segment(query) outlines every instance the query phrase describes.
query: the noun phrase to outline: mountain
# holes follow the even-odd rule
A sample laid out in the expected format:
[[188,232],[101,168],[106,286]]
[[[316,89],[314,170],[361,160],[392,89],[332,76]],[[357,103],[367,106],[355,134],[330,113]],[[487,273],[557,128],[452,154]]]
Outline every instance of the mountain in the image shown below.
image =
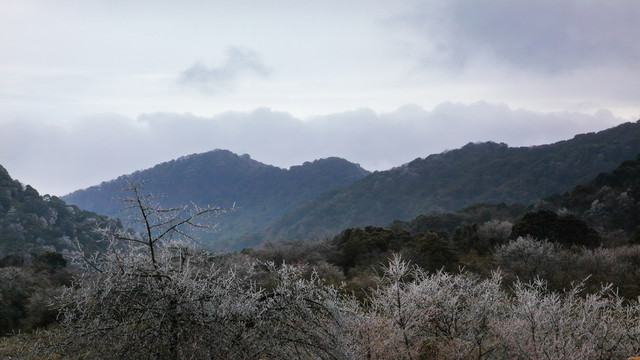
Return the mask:
[[96,247],[96,241],[101,237],[95,231],[95,227],[111,221],[105,216],[101,216],[93,212],[81,210],[75,206],[69,206],[62,200],[54,196],[40,196],[37,190],[28,185],[25,186],[18,181],[12,179],[6,169],[0,165],[0,255],[13,254],[36,254],[51,251],[66,253],[66,251],[75,250],[78,243],[89,250]]
[[248,155],[241,156],[225,150],[215,150],[210,152],[191,155],[156,165],[152,168],[140,171],[64,196],[64,200],[81,208],[112,216],[118,216],[123,204],[116,199],[124,195],[119,192],[125,186],[127,181],[149,180],[144,191],[167,196],[159,200],[162,206],[166,207],[183,205],[193,202],[201,206],[208,205],[226,207],[236,207],[236,211],[224,215],[220,220],[222,231],[203,241],[215,249],[231,250],[253,245],[254,238],[243,238],[244,243],[237,243],[237,239],[248,233],[258,231],[275,220],[283,214],[327,191],[345,186],[370,174],[358,165],[339,158],[328,158],[293,166],[288,170],[264,164],[254,160]]
[[528,204],[550,194],[565,192],[577,184],[586,183],[599,173],[610,171],[623,161],[634,158],[640,151],[640,121],[633,123],[627,123],[600,132],[577,135],[572,139],[546,145],[527,147],[510,147],[503,143],[470,143],[459,149],[419,158],[405,165],[386,171],[376,172],[341,189],[330,191],[286,214],[269,229],[266,238],[307,238],[311,236],[322,236],[337,232],[341,229],[371,225],[383,226],[396,219],[407,220],[422,214],[438,211],[450,211],[479,203],[517,203]]

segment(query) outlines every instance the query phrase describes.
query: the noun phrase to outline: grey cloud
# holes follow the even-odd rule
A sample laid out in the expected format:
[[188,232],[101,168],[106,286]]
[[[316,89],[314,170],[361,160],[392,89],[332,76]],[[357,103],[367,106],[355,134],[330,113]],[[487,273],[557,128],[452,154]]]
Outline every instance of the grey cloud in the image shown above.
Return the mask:
[[195,63],[180,74],[178,79],[178,83],[183,85],[192,87],[202,92],[212,94],[231,89],[240,76],[245,74],[249,74],[261,77],[266,77],[269,73],[267,66],[262,63],[257,53],[250,49],[234,47],[228,49],[226,59],[221,65],[209,67],[200,62]]
[[452,0],[436,6],[431,2],[423,3],[415,13],[409,16],[410,22],[427,40],[435,42],[434,51],[425,58],[425,62],[438,62],[453,65],[463,66],[477,56],[489,54],[515,67],[550,73],[572,70],[576,68],[598,66],[615,66],[636,67],[640,58],[640,42],[636,40],[640,31],[640,2],[633,0],[610,1],[606,0],[559,0],[549,1],[529,0],[507,1],[484,0],[474,1]]
[[460,147],[469,142],[486,141],[505,142],[513,146],[543,144],[569,138],[578,133],[601,130],[623,122],[605,110],[593,115],[575,113],[544,113],[512,109],[506,106],[481,102],[468,105],[444,102],[429,112],[416,105],[406,105],[393,112],[379,114],[367,108],[303,120],[286,113],[263,108],[248,112],[230,112],[211,117],[200,117],[188,114],[160,113],[146,114],[135,120],[115,114],[104,114],[84,119],[69,127],[48,125],[33,120],[0,121],[0,164],[6,167],[13,176],[43,192],[59,195],[182,156],[222,148],[241,154],[248,153],[255,159],[268,164],[284,167],[327,156],[339,156],[358,163],[368,170],[384,170],[430,154]]

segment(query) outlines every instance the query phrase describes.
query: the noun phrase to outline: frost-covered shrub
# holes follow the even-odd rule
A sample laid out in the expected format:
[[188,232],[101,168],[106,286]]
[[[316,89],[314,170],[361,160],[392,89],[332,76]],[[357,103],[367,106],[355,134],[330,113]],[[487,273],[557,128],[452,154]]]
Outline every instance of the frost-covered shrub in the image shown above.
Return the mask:
[[[264,358],[341,359],[355,358],[356,350],[349,333],[359,318],[356,301],[328,285],[314,271],[310,273],[302,266],[251,263],[237,257],[219,257],[197,250],[186,236],[185,226],[203,227],[200,217],[220,213],[220,208],[194,209],[190,212],[162,210],[148,204],[134,185],[135,196],[130,203],[139,211],[146,231],[139,235],[106,229],[104,233],[109,245],[106,252],[86,258],[81,252],[78,264],[82,269],[73,286],[66,288],[58,302],[64,307],[61,313],[63,338],[52,350],[70,357],[89,359],[119,358],[126,359],[260,359]],[[266,288],[257,284],[270,284]]]
[[485,280],[469,273],[453,274],[443,273],[427,274],[396,257],[390,262],[383,277],[385,285],[373,293],[361,340],[369,359],[533,359],[619,359],[640,353],[640,307],[637,301],[630,302],[623,300],[610,286],[593,293],[584,293],[583,284],[579,284],[563,292],[550,291],[545,281],[539,279],[528,282],[517,281],[510,289],[502,287],[502,276],[498,273]]
[[524,236],[512,241],[497,248],[494,254],[496,265],[512,278],[511,280],[519,279],[523,281],[530,281],[540,277],[544,278],[548,277],[556,272],[558,264],[566,251],[559,244],[550,242],[545,240],[538,240],[528,236]]

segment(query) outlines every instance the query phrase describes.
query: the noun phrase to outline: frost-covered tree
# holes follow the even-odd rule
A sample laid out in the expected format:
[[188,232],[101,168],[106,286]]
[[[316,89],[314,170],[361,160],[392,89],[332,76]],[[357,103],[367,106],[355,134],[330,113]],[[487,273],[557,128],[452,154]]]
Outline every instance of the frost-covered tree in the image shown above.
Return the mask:
[[480,238],[484,241],[489,243],[493,246],[494,245],[500,244],[508,241],[511,231],[513,224],[508,221],[504,221],[493,219],[481,224],[478,228],[478,234]]
[[232,262],[206,252],[196,250],[188,236],[188,228],[206,229],[209,216],[216,216],[226,210],[217,208],[185,208],[164,210],[150,203],[153,198],[140,194],[140,184],[132,184],[129,189],[134,195],[126,201],[130,208],[138,211],[144,230],[140,235],[122,231],[103,230],[109,245],[106,252],[82,259],[79,264],[82,269],[73,286],[66,289],[60,300],[63,307],[61,314],[64,338],[55,350],[68,356],[91,359],[117,358],[122,359],[261,359],[265,358],[330,359],[353,359],[357,354],[348,331],[358,319],[358,309],[352,298],[340,294],[336,288],[324,285],[323,280],[313,272],[309,279],[302,275],[309,272],[297,266],[252,263],[236,259]]
[[501,329],[510,354],[507,358],[530,359],[566,359],[570,358],[589,359],[622,359],[640,352],[640,308],[637,301],[626,303],[609,287],[604,287],[596,293],[582,294],[582,283],[562,293],[549,291],[544,281],[536,280],[528,283],[517,282],[513,287],[514,297],[510,302],[510,309]]
[[378,289],[371,298],[371,311],[369,317],[374,334],[369,334],[372,358],[380,359],[395,358],[410,359],[427,358],[448,359],[459,358],[480,359],[497,358],[502,345],[496,326],[504,316],[506,294],[500,290],[501,276],[496,273],[491,278],[483,280],[476,276],[468,273],[454,275],[442,271],[428,274],[417,268],[413,267],[398,257],[394,257],[386,268],[383,282],[387,285]]
[[451,274],[443,272],[427,274],[396,257],[389,262],[383,277],[382,285],[372,295],[360,339],[369,359],[573,359],[622,359],[640,353],[640,306],[637,301],[625,301],[608,285],[594,293],[584,293],[582,283],[562,293],[549,290],[545,281],[539,279],[529,282],[518,281],[509,289],[502,287],[502,274],[496,273],[486,280],[469,273]]
[[357,328],[361,318],[361,310],[353,297],[340,293],[338,288],[325,284],[323,279],[314,271],[308,279],[303,276],[305,269],[299,266],[282,265],[277,269],[272,262],[269,266],[270,272],[276,276],[277,284],[272,290],[264,292],[258,305],[260,312],[260,334],[255,340],[263,344],[263,351],[260,358],[269,359],[357,359],[360,352],[353,336],[353,330]]
[[531,281],[539,277],[545,278],[552,274],[556,269],[559,262],[563,255],[564,250],[559,244],[550,242],[544,239],[538,240],[530,236],[523,236],[514,240],[497,248],[495,252],[495,260],[497,265],[507,274],[511,277],[519,279],[525,282]]
[[[216,269],[213,261],[206,254],[195,251],[188,237],[189,228],[206,228],[210,216],[216,216],[225,211],[219,208],[187,208],[163,209],[155,205],[152,196],[141,194],[141,183],[131,183],[127,189],[133,195],[125,200],[128,210],[137,210],[143,231],[139,234],[118,229],[101,229],[107,243],[107,250],[88,257],[81,253],[80,274],[75,280],[75,286],[67,288],[60,300],[63,306],[62,323],[69,337],[64,350],[85,353],[90,358],[99,358],[107,354],[121,358],[175,359],[197,355],[208,351],[199,345],[207,342],[206,335],[216,328],[220,339],[233,336],[233,327],[229,326],[230,318],[227,314],[242,314],[257,295],[255,291],[240,287],[234,271],[221,272]],[[215,351],[233,351],[222,347]],[[232,297],[237,297],[237,301],[230,301]]]

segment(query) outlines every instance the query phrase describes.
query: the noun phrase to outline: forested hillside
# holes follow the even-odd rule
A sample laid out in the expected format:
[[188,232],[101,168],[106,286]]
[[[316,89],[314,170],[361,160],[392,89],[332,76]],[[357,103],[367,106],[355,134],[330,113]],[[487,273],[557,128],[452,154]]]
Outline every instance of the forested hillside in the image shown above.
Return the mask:
[[59,198],[54,196],[41,196],[36,189],[12,179],[4,167],[0,166],[0,255],[12,253],[23,254],[36,254],[45,251],[54,251],[61,252],[77,249],[77,244],[90,248],[95,247],[97,234],[94,230],[96,226],[105,224],[110,221],[107,217],[69,205]]
[[386,171],[376,172],[344,188],[326,193],[283,216],[270,230],[267,236],[271,238],[300,238],[330,234],[345,228],[370,225],[383,226],[395,219],[408,220],[418,215],[435,211],[451,211],[477,203],[517,203],[528,204],[552,193],[563,193],[578,184],[585,183],[595,177],[598,173],[611,171],[623,161],[635,158],[640,151],[640,122],[623,124],[601,132],[577,135],[572,139],[547,145],[512,148],[505,144],[489,143],[470,143],[462,148],[420,158],[402,166]]
[[305,359],[472,359],[553,358],[616,359],[640,354],[640,304],[640,273],[636,272],[640,257],[640,245],[636,243],[637,220],[629,222],[626,215],[640,209],[639,184],[640,156],[563,194],[550,196],[532,205],[477,204],[452,212],[431,212],[407,221],[395,221],[384,227],[349,228],[323,240],[274,243],[236,253],[211,253],[197,248],[185,235],[189,229],[215,225],[215,216],[226,210],[217,208],[193,208],[185,212],[164,211],[146,192],[142,183],[132,184],[129,204],[143,216],[145,231],[137,235],[116,227],[99,237],[108,245],[95,257],[77,254],[71,267],[58,253],[46,252],[34,257],[29,264],[7,263],[15,258],[5,257],[0,265],[0,335],[0,357],[15,359],[102,359],[111,355],[126,359],[294,358]]
[[547,208],[559,212],[571,212],[587,222],[601,233],[610,234],[619,238],[621,233],[629,236],[632,242],[640,243],[640,153],[635,159],[626,161],[611,172],[599,174],[596,178],[587,183],[579,185],[561,195],[556,194],[545,198],[537,205],[541,208]]
[[4,167],[0,166],[0,337],[15,331],[25,331],[45,326],[56,321],[57,309],[50,307],[52,300],[64,284],[71,285],[71,275],[66,269],[71,253],[81,250],[89,256],[106,247],[100,241],[102,237],[97,228],[108,226],[118,229],[119,223],[106,217],[68,205],[62,200],[54,196],[41,196],[36,189],[12,179]]
[[640,255],[640,216],[640,155],[634,160],[625,161],[611,172],[601,173],[588,183],[579,185],[562,195],[553,195],[531,205],[477,204],[452,212],[434,212],[420,215],[409,221],[395,221],[383,227],[369,226],[344,229],[335,236],[308,244],[303,242],[271,243],[254,252],[275,261],[316,263],[321,259],[339,267],[349,280],[349,288],[357,293],[369,284],[371,272],[381,271],[381,266],[396,253],[423,269],[431,272],[442,269],[455,273],[460,267],[488,276],[492,270],[503,269],[506,281],[532,281],[539,277],[552,289],[560,291],[583,279],[589,279],[584,285],[592,290],[603,284],[611,284],[624,296],[631,299],[640,295],[640,274],[636,270]]
[[230,208],[235,205],[236,211],[225,215],[224,220],[221,224],[222,231],[201,240],[214,249],[231,250],[257,244],[249,242],[241,243],[229,241],[250,232],[260,230],[286,212],[324,192],[347,185],[365,176],[369,173],[358,165],[339,158],[328,158],[305,163],[299,166],[294,166],[287,170],[261,163],[252,159],[247,155],[240,156],[225,150],[216,150],[207,153],[191,155],[157,165],[152,168],[121,177],[84,190],[77,191],[63,197],[68,202],[81,208],[112,216],[120,216],[123,205],[117,198],[122,197],[121,191],[126,185],[127,181],[148,180],[147,188],[151,193],[167,195],[157,200],[166,207],[187,204],[193,202],[201,206],[210,205]]

